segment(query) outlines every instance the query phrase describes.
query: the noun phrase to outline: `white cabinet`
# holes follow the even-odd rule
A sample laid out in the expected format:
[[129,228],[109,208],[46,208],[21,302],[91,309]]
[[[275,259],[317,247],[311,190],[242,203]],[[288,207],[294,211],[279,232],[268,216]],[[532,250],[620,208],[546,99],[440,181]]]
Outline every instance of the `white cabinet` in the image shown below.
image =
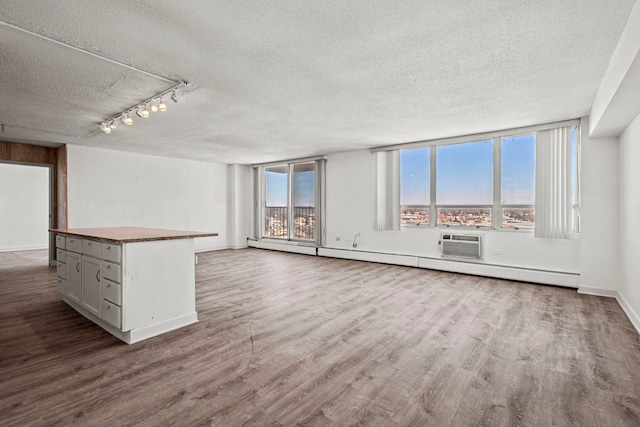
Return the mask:
[[78,253],[67,251],[66,256],[66,292],[65,294],[67,298],[79,303],[81,302],[81,292],[82,270],[82,255]]
[[58,287],[65,296],[64,300],[79,312],[115,336],[128,343],[133,343],[197,322],[197,314],[195,310],[195,274],[193,238],[188,238],[125,242],[120,244],[72,236],[61,239],[60,233],[56,238],[56,242],[60,242],[58,249],[62,251],[58,256]]
[[121,328],[121,307],[107,300],[102,300],[102,319],[111,325],[117,328]]
[[66,247],[65,242],[66,244],[66,237],[63,235],[58,234],[57,236],[56,234],[56,248],[63,249],[63,251]]
[[56,260],[57,280],[56,285],[59,292],[64,296],[66,295],[66,251],[64,250],[66,241],[64,236],[56,235]]
[[82,278],[81,305],[95,315],[100,317],[101,299],[100,270],[100,260],[83,254],[82,261]]
[[83,255],[92,257],[97,259],[101,259],[101,243],[99,242],[86,239],[82,239],[82,251]]
[[103,260],[119,264],[121,263],[122,251],[122,246],[109,243],[103,243],[101,249],[102,258]]

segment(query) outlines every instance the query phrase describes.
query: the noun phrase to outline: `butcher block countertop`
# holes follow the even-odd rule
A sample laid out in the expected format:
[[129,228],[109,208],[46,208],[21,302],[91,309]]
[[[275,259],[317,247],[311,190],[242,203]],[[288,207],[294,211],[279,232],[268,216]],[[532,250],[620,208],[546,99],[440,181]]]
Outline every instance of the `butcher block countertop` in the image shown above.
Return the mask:
[[218,236],[218,233],[174,230],[136,227],[105,227],[103,228],[86,228],[64,229],[49,229],[50,232],[71,236],[94,239],[112,243],[127,243],[151,241],[181,239]]

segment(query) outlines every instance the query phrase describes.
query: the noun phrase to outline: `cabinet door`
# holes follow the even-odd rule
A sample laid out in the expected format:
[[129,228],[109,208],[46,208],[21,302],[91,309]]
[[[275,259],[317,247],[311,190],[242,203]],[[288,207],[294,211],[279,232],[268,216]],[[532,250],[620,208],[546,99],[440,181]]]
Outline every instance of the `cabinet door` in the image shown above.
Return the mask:
[[66,294],[67,298],[79,303],[81,302],[81,281],[82,277],[81,272],[82,268],[81,255],[71,252],[67,252],[66,261]]
[[65,279],[58,277],[57,278],[57,285],[56,285],[59,292],[64,296],[66,295],[66,283]]
[[86,256],[82,256],[82,283],[81,302],[83,306],[92,313],[99,317],[100,315],[101,300],[100,293],[100,262],[98,259]]

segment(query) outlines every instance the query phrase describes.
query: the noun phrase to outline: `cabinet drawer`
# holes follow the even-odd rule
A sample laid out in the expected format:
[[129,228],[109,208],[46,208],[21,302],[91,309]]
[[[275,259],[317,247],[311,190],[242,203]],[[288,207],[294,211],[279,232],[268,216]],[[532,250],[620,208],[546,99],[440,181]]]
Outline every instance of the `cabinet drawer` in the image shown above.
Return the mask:
[[66,246],[65,245],[66,241],[65,236],[61,235],[56,235],[56,248],[65,249]]
[[57,276],[60,278],[65,279],[66,277],[66,264],[60,260],[58,260],[57,263]]
[[106,300],[102,300],[101,314],[101,318],[105,321],[117,328],[121,328],[121,308],[118,306]]
[[66,280],[58,276],[56,285],[59,292],[64,296],[66,296]]
[[106,261],[102,261],[100,271],[102,277],[114,282],[121,283],[121,265]]
[[103,278],[101,285],[101,294],[102,298],[120,306],[121,306],[121,285],[111,281]]
[[75,237],[67,237],[66,240],[66,250],[71,251],[77,253],[82,253],[82,239]]
[[120,264],[121,262],[121,254],[122,248],[120,245],[108,243],[102,243],[102,259],[115,263]]
[[66,251],[62,249],[57,249],[56,252],[56,260],[61,262],[64,263],[66,262]]
[[101,244],[100,242],[84,239],[82,241],[82,254],[90,256],[96,258],[101,258]]

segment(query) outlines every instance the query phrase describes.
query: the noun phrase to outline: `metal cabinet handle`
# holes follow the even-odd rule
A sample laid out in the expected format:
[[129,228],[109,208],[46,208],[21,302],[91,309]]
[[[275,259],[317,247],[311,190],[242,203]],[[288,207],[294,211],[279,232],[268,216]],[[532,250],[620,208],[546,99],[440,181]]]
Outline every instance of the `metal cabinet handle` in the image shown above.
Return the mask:
[[110,310],[110,305],[107,305],[106,308],[108,310]]
[[106,288],[110,288],[111,286],[111,285],[109,282],[106,286]]
[[107,265],[107,269],[111,269],[111,265]]
[[99,278],[100,271],[99,269],[96,273],[96,279],[99,283],[100,281],[100,276]]
[[107,246],[106,249],[108,251],[110,251],[111,247],[109,246]]
[[91,244],[93,243],[89,242],[88,241],[87,246],[91,246]]
[[77,273],[78,272],[80,272],[80,267],[79,269],[80,263],[78,262],[76,266]]

